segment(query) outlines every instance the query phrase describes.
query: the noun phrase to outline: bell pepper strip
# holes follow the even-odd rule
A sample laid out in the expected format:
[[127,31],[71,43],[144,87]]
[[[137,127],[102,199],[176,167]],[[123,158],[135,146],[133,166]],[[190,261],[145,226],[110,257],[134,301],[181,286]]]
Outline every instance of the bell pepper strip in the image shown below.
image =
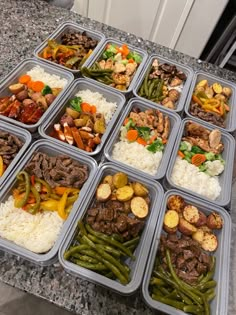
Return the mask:
[[49,200],[41,202],[40,205],[40,209],[44,210],[45,211],[57,211],[58,209],[58,207],[59,201],[53,199],[49,199]]
[[40,207],[40,202],[41,200],[39,192],[38,192],[34,186],[31,186],[31,191],[36,201],[36,203],[32,206],[27,209],[29,213],[34,214],[36,214],[37,210],[38,211]]
[[83,150],[85,150],[85,147],[83,141],[79,132],[77,129],[78,128],[72,127],[71,130],[73,137],[76,143],[77,147]]
[[52,192],[52,188],[50,186],[46,181],[41,179],[37,177],[35,177],[35,181],[36,185],[37,183],[42,185],[41,193],[43,191],[43,187],[47,188],[46,189],[46,194],[44,195],[45,194],[41,194],[41,199],[45,199],[49,197],[50,196]]
[[230,107],[226,104],[224,103],[225,110],[228,112],[230,111]]
[[4,165],[2,156],[0,156],[0,177],[3,175],[4,171]]
[[77,195],[71,196],[67,198],[66,207],[69,207],[70,205],[74,205],[73,204],[77,199],[79,195],[80,194],[75,194]]
[[17,208],[21,208],[27,204],[27,201],[31,190],[30,179],[29,175],[28,174],[26,171],[22,171],[17,175],[17,179],[21,181],[23,176],[25,183],[25,191],[24,196],[20,199],[16,199],[14,203],[14,206]]
[[220,106],[221,103],[220,100],[213,98],[205,100],[204,105],[208,105],[216,108],[216,107]]
[[[54,190],[57,195],[61,195],[61,197],[64,193],[64,192],[68,190],[68,187],[58,186],[54,188]],[[80,190],[75,188],[70,188],[70,192],[73,193],[79,193]]]
[[32,184],[34,187],[35,183],[35,175],[33,175],[30,177],[31,182],[31,186]]
[[64,220],[66,220],[66,219],[68,215],[66,212],[66,204],[68,196],[71,190],[70,189],[69,187],[63,194],[58,204],[58,213],[60,217]]
[[202,107],[203,105],[203,104],[199,98],[195,95],[193,93],[192,97],[192,101],[195,103],[196,103]]
[[65,66],[69,68],[71,68],[81,59],[76,56],[74,56],[72,57],[66,61]]

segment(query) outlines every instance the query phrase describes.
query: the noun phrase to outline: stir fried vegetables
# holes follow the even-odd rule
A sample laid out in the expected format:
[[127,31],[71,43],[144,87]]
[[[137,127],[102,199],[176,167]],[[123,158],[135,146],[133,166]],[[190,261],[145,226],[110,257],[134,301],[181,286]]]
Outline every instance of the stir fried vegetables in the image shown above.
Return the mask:
[[87,36],[85,32],[81,33],[78,32],[74,33],[70,33],[64,34],[59,42],[55,40],[48,40],[48,44],[39,55],[40,57],[64,66],[71,69],[76,70],[80,69],[84,63],[92,53],[98,42],[95,40]]
[[30,176],[26,171],[21,171],[17,176],[17,182],[16,186],[13,191],[13,195],[15,200],[15,207],[20,208],[32,214],[42,211],[57,211],[59,216],[64,220],[68,217],[73,204],[77,199],[80,191],[79,189],[64,187],[58,187],[52,188],[46,181],[39,178],[34,175]]
[[81,71],[83,75],[94,79],[98,81],[106,84],[116,88],[120,90],[127,90],[136,71],[138,67],[142,61],[142,57],[136,52],[131,52],[126,44],[119,46],[115,44],[108,44],[99,60],[93,64],[90,68],[83,67]]

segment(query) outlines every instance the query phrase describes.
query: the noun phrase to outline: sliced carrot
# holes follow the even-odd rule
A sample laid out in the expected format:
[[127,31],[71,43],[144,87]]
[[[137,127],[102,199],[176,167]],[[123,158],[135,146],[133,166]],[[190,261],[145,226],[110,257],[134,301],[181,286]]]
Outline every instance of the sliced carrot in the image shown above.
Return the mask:
[[36,199],[33,197],[29,197],[27,201],[27,204],[32,204],[36,203]]
[[126,56],[128,55],[130,51],[127,45],[125,44],[124,43],[120,49],[123,55]]
[[184,158],[185,157],[184,153],[182,153],[179,149],[178,151],[178,155],[182,158]]
[[153,136],[152,136],[148,142],[151,144],[152,143],[156,140],[157,136],[155,135]]
[[132,58],[128,60],[128,63],[134,63],[135,62]]
[[91,104],[91,108],[90,112],[93,114],[95,114],[97,110],[96,106],[92,105]]
[[147,143],[143,138],[139,137],[138,137],[136,141],[140,144],[144,146],[148,145],[147,144]]
[[29,75],[25,74],[26,75],[21,75],[23,76],[19,77],[18,82],[22,84],[27,84],[31,79],[31,77]]
[[195,95],[193,93],[192,98],[193,102],[199,104],[197,105],[203,106],[203,104],[199,98]]
[[128,131],[126,136],[128,140],[132,142],[133,141],[135,141],[138,137],[138,131],[133,129],[132,129]]
[[45,85],[42,81],[36,81],[32,83],[32,87],[33,91],[37,92],[41,92]]
[[83,102],[81,105],[81,108],[83,112],[90,112],[91,110],[91,105],[87,103]]
[[162,139],[162,143],[165,144],[169,141],[166,139]]
[[127,118],[129,117],[125,118],[123,125],[125,125],[129,122],[129,118]]
[[85,147],[79,131],[78,132],[77,128],[73,127],[72,129],[71,127],[71,131],[74,139],[76,143],[77,147],[83,150],[85,150]]
[[200,166],[202,164],[206,161],[206,158],[204,154],[195,154],[192,158],[191,160],[192,164],[196,166]]
[[27,87],[30,89],[32,89],[33,81],[29,81],[28,83],[27,81]]

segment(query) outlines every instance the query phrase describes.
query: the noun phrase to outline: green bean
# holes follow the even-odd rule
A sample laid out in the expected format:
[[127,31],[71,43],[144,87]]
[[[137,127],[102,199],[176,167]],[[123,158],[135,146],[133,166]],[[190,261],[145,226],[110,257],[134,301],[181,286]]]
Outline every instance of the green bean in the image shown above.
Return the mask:
[[123,243],[124,246],[126,247],[130,247],[131,245],[135,245],[139,242],[140,238],[140,236],[138,236],[130,240]]
[[122,243],[124,242],[124,240],[122,236],[118,234],[114,233],[111,235],[112,238]]
[[114,279],[114,275],[112,271],[110,271],[106,273],[105,272],[104,276],[111,279]]
[[157,88],[156,98],[158,99],[162,96],[163,92],[162,91],[164,83],[164,80],[160,80]]
[[28,211],[32,214],[35,214],[40,207],[41,198],[39,192],[37,190],[34,186],[31,186],[31,191],[36,201],[36,203],[32,206],[30,207]]
[[133,253],[137,246],[136,245],[131,245],[133,246],[126,247]]
[[112,238],[104,234],[99,232],[95,232],[87,223],[85,226],[88,232],[93,235],[101,239],[114,246],[118,248],[128,256],[132,258],[132,259],[136,259],[135,258],[132,254],[129,249],[127,249],[124,245]]
[[153,83],[152,81],[149,87],[148,94],[148,98],[150,98],[152,94],[154,88],[155,82],[154,80]]
[[182,292],[179,291],[178,293],[180,296],[182,300],[185,304],[192,305],[193,303],[191,299],[186,295]]
[[78,222],[78,226],[82,235],[87,235],[87,232],[83,222],[81,221],[83,220],[79,220]]
[[166,282],[161,279],[153,277],[152,276],[150,283],[152,285],[165,286],[166,284]]
[[89,69],[86,67],[82,67],[81,70],[81,72],[84,76],[91,77]]
[[17,179],[21,181],[23,176],[25,180],[25,192],[24,196],[20,199],[18,200],[17,198],[14,203],[14,204],[16,208],[21,208],[26,205],[30,192],[31,185],[30,184],[30,178],[27,172],[23,171],[22,171],[18,173],[17,178]]
[[208,303],[213,300],[216,295],[215,291],[212,292],[208,294],[207,293],[206,299]]
[[145,76],[144,83],[144,90],[147,97],[148,97],[148,81],[149,77],[152,67],[153,66],[149,66],[147,73]]
[[79,259],[74,259],[74,262],[78,265],[84,268],[85,268],[96,271],[103,271],[107,270],[107,267],[103,264],[100,263],[96,264],[89,263]]
[[217,283],[215,282],[217,281],[211,280],[207,282],[196,286],[196,288],[200,290],[200,291],[205,290],[207,289],[216,287]]
[[124,274],[124,276],[127,281],[129,280],[129,276],[127,271],[123,265],[116,259],[114,257],[107,253],[103,250],[98,247],[98,245],[96,246],[87,236],[83,235],[83,239],[86,240],[87,244],[93,248],[93,249],[99,253],[104,260],[103,262],[105,261],[109,262],[109,263],[114,265],[121,273],[122,271],[122,277]]
[[198,315],[202,315],[203,313],[203,308],[199,307],[198,307],[195,305],[187,305],[185,306],[184,306],[183,310],[184,312]]
[[169,291],[164,287],[160,286],[159,289],[163,294],[165,296],[169,294]]
[[206,275],[200,282],[200,284],[203,284],[207,282],[213,278],[215,270],[216,260],[215,256],[211,256],[212,261],[211,264],[211,268]]
[[107,244],[107,243],[101,240],[90,234],[88,234],[87,237],[92,241],[97,244],[100,244],[101,248],[102,249],[113,254],[115,256],[119,258],[120,257],[122,253],[114,248],[108,245]]
[[175,288],[172,292],[167,295],[166,294],[166,298],[178,300],[181,300],[182,302],[182,299],[179,294],[179,293]]
[[183,310],[185,305],[184,303],[180,302],[170,299],[169,299],[165,297],[154,294],[152,296],[153,299],[165,304],[167,304],[173,307],[178,309]]
[[[51,198],[56,200],[60,200],[62,198],[60,196],[52,193],[51,195],[50,193],[50,196]],[[41,199],[48,199],[44,197],[44,198]]]
[[77,258],[86,262],[87,262],[91,263],[96,264],[100,262],[96,259],[86,255],[83,255],[76,253],[72,256],[75,258]]
[[75,253],[79,252],[84,249],[89,249],[89,246],[84,244],[80,245],[79,245],[71,247],[64,253],[64,259],[67,260]]

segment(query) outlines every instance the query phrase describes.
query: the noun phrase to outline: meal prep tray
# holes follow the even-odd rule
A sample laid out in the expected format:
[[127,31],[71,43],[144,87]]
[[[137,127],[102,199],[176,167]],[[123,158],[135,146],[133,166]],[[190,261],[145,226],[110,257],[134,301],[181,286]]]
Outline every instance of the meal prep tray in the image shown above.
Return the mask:
[[220,230],[214,230],[214,232],[217,236],[218,240],[218,247],[214,255],[216,258],[216,267],[214,277],[214,279],[217,283],[215,299],[211,303],[211,314],[228,314],[228,300],[229,278],[230,251],[231,229],[231,219],[228,213],[222,208],[211,204],[177,190],[170,190],[165,194],[158,222],[148,260],[145,271],[142,287],[142,291],[143,297],[148,306],[156,310],[162,311],[166,314],[175,315],[183,315],[187,313],[152,299],[149,292],[149,284],[152,273],[159,244],[159,242],[162,231],[163,222],[168,198],[172,195],[179,195],[183,197],[186,202],[196,207],[207,215],[214,211],[222,216],[223,222],[223,228]]
[[[127,44],[130,50],[139,53],[142,57],[142,61],[137,70],[127,90],[125,91],[119,90],[115,88],[111,87],[113,90],[118,91],[127,96],[133,89],[137,80],[141,73],[144,66],[145,66],[148,56],[147,52],[135,46],[128,44]],[[100,48],[96,55],[85,65],[86,67],[90,68],[102,55],[106,46],[111,43],[114,44],[122,46],[125,43],[121,41],[113,38],[107,38],[106,40]],[[102,83],[103,86],[107,87],[109,85]],[[87,79],[94,81],[94,79],[90,78]]]
[[68,148],[66,149],[62,146],[58,144],[57,145],[47,140],[39,140],[34,143],[24,155],[15,169],[4,188],[1,192],[0,197],[0,203],[4,202],[9,196],[12,188],[16,182],[16,176],[18,172],[22,170],[31,159],[34,152],[41,152],[49,154],[52,156],[56,156],[61,154],[66,155],[77,161],[81,162],[88,166],[89,170],[90,170],[88,179],[83,186],[80,192],[79,197],[74,204],[69,216],[63,225],[59,235],[54,245],[51,250],[44,254],[37,254],[18,245],[12,242],[2,238],[0,238],[0,248],[6,251],[20,256],[27,260],[37,264],[45,266],[49,265],[55,261],[57,252],[62,241],[75,216],[78,212],[79,205],[81,204],[84,198],[89,187],[92,182],[97,171],[97,164],[94,159],[81,154],[81,155],[72,151]]
[[53,64],[62,69],[70,71],[75,75],[78,75],[80,72],[80,70],[74,70],[55,63],[47,60],[38,56],[47,45],[48,40],[53,39],[59,41],[60,41],[61,38],[63,34],[65,34],[70,31],[75,32],[83,32],[85,31],[88,36],[98,41],[97,45],[90,56],[88,58],[82,66],[86,66],[93,57],[99,50],[101,46],[105,40],[105,36],[103,33],[83,27],[84,26],[79,26],[79,24],[68,21],[67,21],[58,26],[58,28],[43,42],[34,50],[34,56],[39,59],[44,61],[52,65]]
[[[152,240],[153,235],[159,214],[163,196],[163,189],[159,183],[149,180],[123,168],[110,163],[105,163],[100,167],[92,186],[86,197],[83,204],[74,219],[69,231],[62,244],[59,251],[59,261],[68,273],[84,278],[90,281],[108,288],[123,295],[129,295],[135,292],[138,288],[140,286],[145,266]],[[141,237],[139,244],[134,254],[136,257],[135,261],[128,260],[126,261],[131,269],[131,280],[129,284],[125,285],[120,284],[117,280],[112,280],[90,270],[83,268],[64,259],[63,255],[70,245],[76,232],[78,219],[79,220],[83,218],[94,196],[97,187],[104,176],[115,173],[118,172],[123,172],[128,175],[129,179],[137,181],[144,184],[148,188],[151,198],[151,202],[150,213],[143,231]]]
[[[193,78],[194,72],[191,68],[185,65],[179,63],[172,60],[166,59],[161,56],[154,54],[152,54],[147,61],[138,80],[136,82],[133,92],[136,97],[140,98],[145,101],[156,106],[161,106],[161,108],[165,108],[167,110],[181,114],[184,108],[185,102],[188,95],[189,90]],[[152,64],[154,60],[154,59],[158,59],[158,60],[160,64],[164,63],[168,63],[169,64],[174,65],[180,70],[186,74],[187,78],[185,82],[184,83],[182,91],[179,99],[177,103],[176,109],[172,110],[167,108],[160,104],[158,104],[145,98],[138,95],[138,92],[144,80],[147,73],[147,71]]]
[[[86,79],[83,78],[75,80],[71,86],[63,96],[60,100],[57,105],[57,111],[56,113],[52,111],[51,113],[39,129],[39,132],[42,137],[50,140],[56,143],[59,143],[67,148],[75,150],[83,153],[87,155],[93,156],[98,155],[101,151],[111,131],[114,127],[115,123],[118,118],[120,113],[122,110],[125,103],[125,98],[122,94],[107,86],[106,89],[103,84]],[[68,101],[75,96],[76,93],[81,90],[85,90],[88,89],[94,92],[98,92],[102,94],[106,99],[108,101],[117,103],[117,108],[112,118],[109,122],[107,126],[106,130],[101,139],[101,142],[96,148],[93,152],[87,152],[83,150],[69,144],[61,141],[50,136],[53,129],[53,125],[58,122],[64,113]]]
[[23,145],[19,151],[16,156],[12,161],[3,174],[0,178],[0,191],[1,191],[6,180],[14,169],[21,157],[23,155],[30,144],[32,140],[31,134],[28,131],[0,120],[0,130],[8,132],[18,137],[23,143]]
[[[207,73],[202,71],[196,71],[193,76],[192,83],[189,90],[188,97],[185,104],[185,112],[187,116],[195,119],[199,122],[203,122],[211,126],[215,126],[215,127],[228,132],[232,132],[236,130],[236,105],[235,107],[236,101],[236,85],[229,81],[222,79],[221,78]],[[209,122],[207,122],[197,117],[193,116],[190,112],[190,107],[192,95],[194,91],[196,84],[202,80],[204,79],[208,80],[208,81],[210,85],[216,82],[221,84],[226,87],[230,87],[232,90],[232,94],[229,100],[230,113],[229,111],[227,114],[227,118],[225,122],[225,128],[223,128],[216,126]]]
[[[139,98],[132,98],[128,103],[119,120],[116,125],[114,130],[112,134],[109,138],[104,149],[104,153],[107,159],[112,162],[127,169],[135,172],[140,176],[145,176],[155,180],[158,180],[164,177],[165,175],[175,142],[177,136],[181,121],[180,117],[175,113],[167,111],[164,107],[158,107]],[[171,126],[170,137],[169,135],[168,142],[164,150],[161,162],[157,171],[155,175],[151,175],[143,171],[142,171],[123,163],[116,160],[112,157],[113,145],[119,141],[120,133],[120,129],[125,119],[129,114],[134,107],[138,107],[142,110],[157,109],[161,112],[169,117]]]
[[3,79],[2,83],[0,85],[0,97],[7,96],[11,94],[8,88],[11,84],[17,83],[17,79],[35,66],[39,66],[43,69],[50,74],[54,74],[66,79],[67,79],[68,83],[65,87],[59,94],[49,107],[40,118],[37,123],[29,125],[13,119],[0,115],[0,119],[18,126],[23,128],[33,133],[38,130],[37,129],[41,124],[50,112],[54,111],[56,107],[57,103],[66,90],[70,84],[74,80],[74,76],[69,72],[59,68],[58,67],[39,60],[34,59],[30,59],[26,59],[14,68],[7,77]]
[[212,200],[199,194],[195,192],[181,187],[174,184],[171,179],[171,176],[177,155],[178,150],[184,130],[186,123],[192,121],[197,123],[201,125],[211,131],[215,129],[213,125],[206,124],[202,121],[200,121],[193,119],[185,118],[182,122],[179,131],[178,136],[176,140],[175,146],[172,152],[172,156],[167,170],[166,177],[168,184],[172,187],[186,192],[190,194],[215,204],[219,206],[227,206],[230,202],[231,198],[232,182],[233,171],[235,148],[235,141],[233,137],[229,134],[223,131],[222,132],[222,141],[224,145],[224,150],[222,156],[225,161],[225,169],[222,174],[219,175],[219,179],[220,185],[222,190],[220,196],[216,200]]

